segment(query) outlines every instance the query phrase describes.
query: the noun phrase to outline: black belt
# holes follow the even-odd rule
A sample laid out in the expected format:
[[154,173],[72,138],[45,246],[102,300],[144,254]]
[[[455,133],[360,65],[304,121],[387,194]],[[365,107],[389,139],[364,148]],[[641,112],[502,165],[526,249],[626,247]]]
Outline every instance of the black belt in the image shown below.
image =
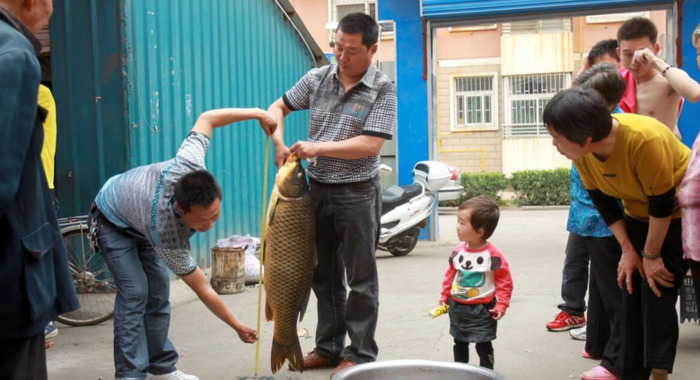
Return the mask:
[[355,182],[341,183],[326,183],[318,181],[310,177],[309,178],[309,183],[314,185],[327,186],[331,187],[335,186],[352,185],[357,185],[370,184],[374,182],[377,178],[376,174],[375,176],[367,180]]

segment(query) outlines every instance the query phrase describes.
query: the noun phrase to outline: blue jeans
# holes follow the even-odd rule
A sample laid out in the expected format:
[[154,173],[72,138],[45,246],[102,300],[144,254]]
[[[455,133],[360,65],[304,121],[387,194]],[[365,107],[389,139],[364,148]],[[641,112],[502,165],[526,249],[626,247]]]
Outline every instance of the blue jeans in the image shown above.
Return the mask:
[[150,243],[146,238],[132,230],[118,228],[98,213],[97,220],[97,239],[101,253],[114,278],[118,290],[115,302],[114,319],[114,349],[115,377],[145,378],[147,373],[156,374],[167,374],[176,370],[175,365],[179,357],[168,337],[170,318],[169,287],[170,283],[167,268]]
[[[310,192],[316,227],[315,238],[319,262],[314,272],[312,287],[317,298],[318,322],[316,333],[316,354],[334,363],[346,358],[360,364],[376,360],[378,348],[374,338],[378,317],[378,277],[375,253],[379,232],[379,224],[381,208],[379,183],[376,177],[371,180],[357,183],[338,185],[327,185],[312,180]],[[351,341],[350,346],[344,347],[346,331]],[[346,278],[350,291],[349,296],[346,290]]]

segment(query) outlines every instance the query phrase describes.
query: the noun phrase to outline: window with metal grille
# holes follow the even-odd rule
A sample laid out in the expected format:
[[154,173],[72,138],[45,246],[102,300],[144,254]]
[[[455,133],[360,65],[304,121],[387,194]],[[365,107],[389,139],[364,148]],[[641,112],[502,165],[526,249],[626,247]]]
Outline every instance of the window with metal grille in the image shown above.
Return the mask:
[[[334,47],[335,35],[339,20],[350,13],[361,12],[370,16],[376,20],[376,0],[328,0],[329,9],[331,20],[326,24],[326,28],[328,31],[330,47]],[[390,33],[393,38],[393,28]],[[382,32],[380,29],[380,35]]]
[[542,121],[542,112],[547,103],[557,92],[566,88],[571,82],[571,73],[548,73],[544,74],[516,75],[504,77],[505,109],[505,120],[503,131],[505,138],[535,136],[549,136],[546,127]]
[[496,81],[497,75],[494,73],[489,75],[467,76],[459,76],[453,78],[453,92],[454,96],[453,119],[453,129],[494,129],[498,127],[496,122],[498,110],[497,94],[495,90],[497,88]]
[[348,14],[358,12],[366,13],[376,20],[376,0],[331,0],[331,5],[333,20],[331,20],[337,22],[343,17]]
[[528,20],[511,22],[502,24],[502,34],[528,33],[564,32],[571,32],[571,21],[570,17],[565,19],[530,20]]

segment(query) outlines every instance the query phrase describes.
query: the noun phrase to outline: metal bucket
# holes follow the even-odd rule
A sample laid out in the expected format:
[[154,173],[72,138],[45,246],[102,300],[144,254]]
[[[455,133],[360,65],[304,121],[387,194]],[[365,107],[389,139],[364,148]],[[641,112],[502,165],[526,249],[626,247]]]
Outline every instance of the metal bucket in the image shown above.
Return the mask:
[[393,360],[386,361],[366,363],[350,367],[333,376],[332,380],[393,380],[397,379],[408,380],[506,380],[502,376],[491,370],[484,368],[461,363],[424,360]]
[[216,247],[212,249],[212,270],[211,287],[219,294],[231,294],[240,293],[245,290],[245,257],[244,259],[245,248],[222,248]]

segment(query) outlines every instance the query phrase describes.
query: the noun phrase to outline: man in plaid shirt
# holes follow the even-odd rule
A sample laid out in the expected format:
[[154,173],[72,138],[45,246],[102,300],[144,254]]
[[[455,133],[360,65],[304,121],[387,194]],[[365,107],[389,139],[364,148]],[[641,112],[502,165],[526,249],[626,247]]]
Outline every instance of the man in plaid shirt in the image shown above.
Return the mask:
[[[394,84],[370,62],[377,50],[378,26],[375,20],[363,13],[353,13],[342,18],[338,25],[334,48],[337,63],[311,70],[268,109],[278,120],[278,130],[273,136],[276,164],[279,168],[292,151],[303,159],[315,158],[315,163],[309,165],[310,192],[315,220],[318,262],[311,285],[318,300],[318,322],[315,347],[304,360],[304,370],[336,366],[332,375],[349,366],[376,360],[378,348],[374,338],[378,314],[378,280],[375,253],[379,233],[381,206],[381,191],[377,176],[380,163],[379,152],[385,140],[391,139],[396,116],[396,92]],[[308,141],[296,141],[289,149],[283,139],[283,118],[294,110],[309,109]],[[345,347],[346,332],[351,340],[350,345]],[[346,292],[345,275],[351,292]]]

